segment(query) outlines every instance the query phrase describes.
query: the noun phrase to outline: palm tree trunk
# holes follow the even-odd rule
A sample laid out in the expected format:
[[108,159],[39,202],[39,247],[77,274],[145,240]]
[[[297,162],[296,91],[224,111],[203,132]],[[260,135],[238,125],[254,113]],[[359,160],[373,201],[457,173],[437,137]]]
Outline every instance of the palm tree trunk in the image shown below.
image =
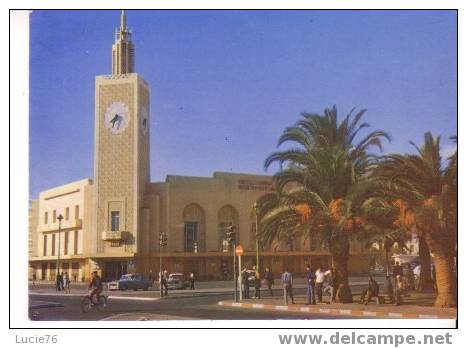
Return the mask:
[[429,249],[424,235],[420,233],[419,238],[419,255],[421,268],[420,269],[419,290],[424,291],[433,291],[433,281],[431,277],[431,258]]
[[336,270],[338,278],[339,284],[337,295],[337,299],[342,303],[352,303],[353,301],[352,293],[348,281],[348,263],[349,257],[348,253],[336,254],[331,254],[332,258],[332,267]]
[[456,301],[453,272],[453,258],[448,255],[434,255],[434,261],[436,273],[436,283],[438,292],[434,306],[438,307],[453,307],[456,305]]

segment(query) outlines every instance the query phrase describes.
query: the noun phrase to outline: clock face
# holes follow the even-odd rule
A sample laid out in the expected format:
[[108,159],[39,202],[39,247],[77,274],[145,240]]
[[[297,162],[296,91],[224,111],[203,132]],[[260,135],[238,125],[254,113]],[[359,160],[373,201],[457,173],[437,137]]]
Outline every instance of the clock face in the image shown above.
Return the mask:
[[129,123],[129,118],[130,116],[129,111],[127,106],[121,102],[113,102],[107,109],[105,115],[105,126],[111,133],[116,134],[121,134],[127,127]]
[[148,131],[149,127],[149,115],[147,109],[144,107],[141,108],[140,116],[141,130],[143,135],[146,135]]

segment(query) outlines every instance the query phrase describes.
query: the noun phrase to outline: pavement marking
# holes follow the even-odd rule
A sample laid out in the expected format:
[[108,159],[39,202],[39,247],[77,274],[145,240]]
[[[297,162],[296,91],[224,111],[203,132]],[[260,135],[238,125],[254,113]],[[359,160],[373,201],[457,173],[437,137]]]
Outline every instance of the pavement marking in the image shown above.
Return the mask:
[[331,311],[331,309],[327,309],[319,308],[319,312],[324,313],[330,313]]
[[394,317],[401,318],[403,317],[403,313],[395,313],[389,312],[387,315],[390,317]]
[[364,311],[362,311],[362,315],[367,316],[376,316],[377,314],[376,312]]
[[310,308],[308,307],[300,307],[300,311],[303,312],[310,312]]
[[63,305],[61,303],[45,301],[35,301],[35,302],[29,305],[29,309],[37,309],[50,308],[63,307]]
[[33,292],[29,292],[29,295],[35,295],[46,296],[50,296],[69,297],[83,297],[87,295],[87,293],[77,294],[57,293],[51,293]]
[[125,300],[133,300],[150,301],[155,301],[161,299],[159,298],[139,297],[120,296],[119,296],[108,296],[108,299],[113,299],[120,300],[124,299]]
[[254,308],[264,308],[264,304],[256,304],[256,303],[251,306]]
[[273,307],[278,310],[283,310],[287,311],[289,308],[290,307],[286,306],[277,305]]
[[241,303],[234,302],[230,305],[233,307],[241,307],[244,305]]
[[341,310],[343,309],[339,310],[339,313],[342,314],[348,315],[352,314],[352,310]]

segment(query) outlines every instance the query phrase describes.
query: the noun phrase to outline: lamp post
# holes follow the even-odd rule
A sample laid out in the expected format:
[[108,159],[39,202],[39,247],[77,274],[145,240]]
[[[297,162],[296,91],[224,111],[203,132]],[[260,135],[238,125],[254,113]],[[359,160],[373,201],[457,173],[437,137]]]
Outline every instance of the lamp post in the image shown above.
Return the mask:
[[56,267],[57,276],[59,275],[60,267],[60,253],[61,229],[61,223],[63,219],[63,217],[60,213],[57,218],[59,222],[58,235],[58,245],[57,262],[57,269]]
[[257,269],[259,272],[259,242],[258,235],[259,231],[258,218],[257,203],[255,202],[253,206],[255,212],[255,216],[256,236],[256,263]]

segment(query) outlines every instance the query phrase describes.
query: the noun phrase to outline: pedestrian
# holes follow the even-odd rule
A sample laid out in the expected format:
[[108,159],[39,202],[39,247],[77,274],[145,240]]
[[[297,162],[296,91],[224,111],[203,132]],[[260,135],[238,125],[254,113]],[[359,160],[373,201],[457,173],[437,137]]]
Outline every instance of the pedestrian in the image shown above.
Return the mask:
[[271,272],[269,267],[266,267],[264,275],[264,279],[265,281],[271,296],[272,298],[273,296],[273,294],[272,287],[274,283],[274,277],[272,272]]
[[32,275],[32,286],[35,287],[36,278],[36,274],[35,271]]
[[70,293],[70,279],[67,272],[65,272],[63,280],[64,284],[64,289],[66,293]]
[[309,264],[308,264],[306,268],[306,272],[307,298],[307,303],[308,305],[312,304],[316,304],[315,297],[315,278],[316,278],[315,274],[311,268]]
[[398,276],[400,277],[400,281],[402,281],[403,272],[402,267],[402,265],[401,267],[398,261],[396,261],[394,266],[393,269],[393,276],[395,284],[396,286],[398,283],[398,279],[397,281]]
[[294,304],[293,291],[293,278],[292,273],[289,272],[287,268],[285,268],[285,270],[281,278],[283,283],[284,293],[284,300],[285,304],[288,304],[288,297],[290,297],[292,301],[292,304]]
[[254,281],[255,293],[254,298],[260,299],[260,294],[261,280],[260,273],[258,267],[255,266],[254,269],[255,270]]
[[161,289],[163,289],[165,296],[168,296],[168,285],[167,281],[168,277],[168,272],[165,268],[162,275],[162,280]]
[[77,274],[75,274],[77,273],[73,274],[73,277],[75,284],[77,280]]
[[154,277],[152,269],[150,269],[149,273],[148,278],[151,284],[152,287],[154,283]]
[[331,288],[331,301],[329,302],[336,302],[336,297],[337,291],[339,287],[339,281],[337,272],[335,268],[333,266],[330,271],[325,272],[325,275],[329,276],[329,284]]
[[248,274],[246,266],[245,266],[242,271],[241,274],[241,281],[243,292],[243,298],[245,299],[249,299],[249,289],[248,278]]
[[375,297],[378,298],[379,292],[379,287],[378,283],[374,280],[372,276],[369,276],[368,280],[368,284],[367,288],[363,291],[361,295],[360,302],[366,305],[370,302],[373,296],[377,296]]
[[195,276],[193,272],[190,272],[189,278],[190,284],[190,290],[195,290],[194,283],[195,285]]
[[322,300],[323,286],[325,278],[325,274],[322,270],[321,266],[316,270],[315,274],[316,278],[315,277],[316,291],[318,299],[318,303],[322,303],[323,302]]

